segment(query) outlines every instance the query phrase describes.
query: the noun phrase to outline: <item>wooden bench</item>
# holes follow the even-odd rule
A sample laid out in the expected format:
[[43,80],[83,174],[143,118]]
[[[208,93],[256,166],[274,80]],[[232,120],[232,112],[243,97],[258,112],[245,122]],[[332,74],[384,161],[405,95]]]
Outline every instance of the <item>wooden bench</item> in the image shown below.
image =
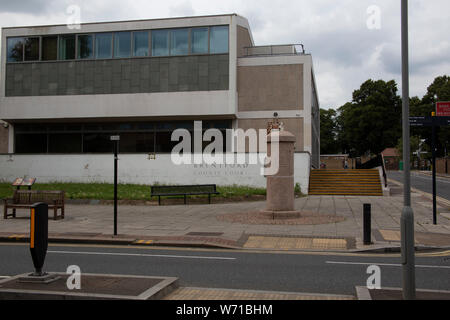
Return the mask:
[[[49,208],[54,210],[54,220],[57,220],[59,218],[64,219],[64,215],[65,191],[55,191],[33,190],[15,190],[12,198],[3,199],[4,205],[4,219],[7,219],[9,217],[16,217],[16,209],[30,209],[33,204],[40,202],[47,203]],[[12,213],[8,215],[8,208],[12,208]],[[58,217],[57,213],[58,208],[62,212]]]
[[158,196],[158,204],[161,205],[161,196],[184,196],[184,204],[186,204],[186,197],[189,195],[208,195],[209,205],[211,202],[211,194],[219,194],[216,189],[216,184],[212,184],[208,185],[188,185],[166,186],[151,186],[151,198],[157,196]]

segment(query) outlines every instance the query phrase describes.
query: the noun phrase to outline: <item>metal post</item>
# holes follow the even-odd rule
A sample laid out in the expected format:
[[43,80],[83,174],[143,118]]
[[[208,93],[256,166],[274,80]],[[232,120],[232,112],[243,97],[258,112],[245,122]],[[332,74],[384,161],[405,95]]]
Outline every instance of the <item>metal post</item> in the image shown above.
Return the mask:
[[114,235],[117,236],[117,180],[118,152],[118,140],[114,141]]
[[363,209],[363,231],[364,237],[363,235],[364,241],[364,245],[369,245],[372,243],[371,240],[371,204],[364,204]]
[[434,120],[433,118],[432,131],[432,179],[433,199],[433,224],[437,226],[437,213],[436,192],[436,125]]
[[402,105],[403,127],[403,151],[404,173],[404,205],[401,217],[401,242],[402,264],[402,279],[403,297],[406,301],[415,299],[415,268],[414,235],[414,215],[411,204],[410,166],[410,144],[409,105],[409,79],[408,34],[408,0],[401,0],[401,29],[402,51]]

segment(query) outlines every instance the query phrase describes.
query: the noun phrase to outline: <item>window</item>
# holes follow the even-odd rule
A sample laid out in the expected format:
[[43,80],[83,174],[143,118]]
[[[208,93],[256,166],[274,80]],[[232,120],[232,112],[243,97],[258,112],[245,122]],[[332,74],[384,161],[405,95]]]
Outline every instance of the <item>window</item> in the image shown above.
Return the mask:
[[15,153],[47,153],[47,133],[32,133],[28,134],[15,134]]
[[14,62],[23,61],[23,52],[24,38],[19,37],[21,38],[8,38],[7,43],[7,61],[10,62]]
[[210,53],[228,53],[228,26],[218,26],[214,27],[211,27],[210,32]]
[[80,59],[92,59],[93,57],[93,36],[91,35],[78,35],[77,42],[78,40],[77,49],[77,58]]
[[35,61],[39,60],[39,38],[26,38],[25,41],[25,61]]
[[103,59],[112,58],[112,33],[101,33],[95,35],[95,55],[97,59]]
[[113,134],[107,133],[85,133],[83,136],[83,152],[88,153],[111,153],[113,150],[113,144],[110,140],[110,136]]
[[199,54],[208,53],[208,28],[193,28],[191,32],[191,52],[195,54]]
[[81,133],[52,133],[48,135],[48,144],[49,142],[48,151],[50,153],[82,153],[82,137]]
[[131,56],[131,33],[129,32],[118,32],[114,34],[114,57],[126,58]]
[[57,36],[53,36],[49,37],[43,37],[42,40],[42,60],[45,61],[53,60],[57,60]]
[[62,60],[70,60],[75,59],[75,35],[65,35],[59,37],[59,59]]
[[174,29],[172,30],[171,31],[171,38],[170,55],[185,55],[189,54],[189,29]]
[[149,44],[148,37],[148,31],[143,31],[139,32],[135,32],[133,33],[134,41],[134,50],[133,55],[139,57],[147,56],[149,55],[149,51],[148,44]]
[[119,151],[127,153],[148,153],[153,152],[154,148],[154,133],[121,133],[120,136]]
[[169,30],[155,30],[153,31],[152,32],[152,55],[155,56],[168,56],[169,54]]

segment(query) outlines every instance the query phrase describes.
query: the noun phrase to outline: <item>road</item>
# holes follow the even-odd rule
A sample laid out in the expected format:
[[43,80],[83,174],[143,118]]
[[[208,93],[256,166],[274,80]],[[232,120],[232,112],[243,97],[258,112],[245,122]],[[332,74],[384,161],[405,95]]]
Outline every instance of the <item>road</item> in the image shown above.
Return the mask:
[[[419,190],[432,194],[432,176],[421,174],[415,172],[411,172],[411,186]],[[445,199],[450,200],[450,179],[437,177],[436,184],[437,196],[441,197]],[[387,177],[396,181],[403,182],[403,172],[397,171],[387,171]]]
[[[355,285],[365,286],[369,276],[366,272],[369,265],[377,264],[381,269],[381,286],[386,287],[401,287],[401,271],[399,255],[379,255],[371,254],[361,255],[265,252],[259,251],[220,250],[177,248],[126,247],[74,245],[51,245],[48,250],[45,271],[65,272],[69,265],[78,265],[84,273],[96,273],[159,276],[172,276],[180,278],[180,286],[297,292],[331,294],[355,295]],[[442,256],[417,256],[416,278],[417,288],[428,289],[450,290],[450,251]],[[9,276],[33,271],[29,250],[26,244],[5,244],[0,244],[0,276]]]

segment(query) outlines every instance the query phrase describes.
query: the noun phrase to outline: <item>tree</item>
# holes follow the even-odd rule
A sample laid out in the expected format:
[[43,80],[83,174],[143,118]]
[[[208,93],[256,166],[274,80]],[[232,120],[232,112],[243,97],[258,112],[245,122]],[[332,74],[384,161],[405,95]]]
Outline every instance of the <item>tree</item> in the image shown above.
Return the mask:
[[379,153],[388,147],[394,147],[401,135],[401,100],[397,93],[397,85],[394,80],[386,82],[382,80],[374,81],[370,79],[361,85],[360,89],[354,91],[352,102],[347,103],[338,109],[339,115],[337,120],[339,132],[338,139],[342,148],[353,156],[359,156],[368,153]]
[[[410,100],[411,102],[411,116],[430,116],[433,111],[434,113],[436,106],[436,102],[441,101],[450,101],[450,77],[446,75],[435,78],[432,84],[427,88],[427,92],[420,101],[416,96]],[[437,129],[437,155],[438,157],[446,155],[445,153],[449,151],[450,147],[450,127],[441,127]],[[420,127],[415,127],[411,129],[411,133],[419,136],[426,140],[426,144],[431,147],[431,128],[427,127],[422,128]]]
[[320,154],[334,154],[339,152],[339,148],[337,144],[337,129],[336,118],[337,114],[336,110],[330,109],[328,110],[324,109],[320,109]]

